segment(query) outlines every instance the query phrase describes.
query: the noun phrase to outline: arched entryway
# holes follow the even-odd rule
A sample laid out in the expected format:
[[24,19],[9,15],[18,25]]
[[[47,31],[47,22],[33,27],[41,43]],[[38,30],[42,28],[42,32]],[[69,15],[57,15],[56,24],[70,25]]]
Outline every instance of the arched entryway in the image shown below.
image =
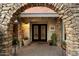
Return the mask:
[[[65,4],[53,3],[54,4],[48,3],[29,3],[27,4],[14,4],[14,6],[9,8],[7,8],[9,12],[10,13],[6,13],[8,14],[3,16],[5,16],[5,20],[4,18],[3,21],[0,25],[3,26],[1,28],[7,27],[6,28],[4,31],[4,32],[6,35],[4,36],[8,35],[9,38],[6,39],[10,39],[11,42],[12,35],[11,37],[12,33],[12,25],[10,25],[14,23],[12,22],[17,19],[19,19],[19,14],[25,10],[31,7],[33,7],[42,6],[47,7],[53,10],[59,14],[59,20],[61,18],[62,19],[66,29],[66,55],[78,55],[76,48],[74,48],[76,44],[78,47],[77,42],[78,41],[74,42],[74,40],[77,40],[78,35],[77,37],[76,32],[74,28],[75,26],[76,28],[76,21],[74,21],[75,25],[71,22],[74,20],[75,20],[75,18],[71,10],[64,5]],[[6,55],[7,53],[11,52],[11,51],[10,47],[8,51],[10,52],[6,52],[6,49],[8,48],[4,48],[5,50]],[[8,42],[8,45],[11,46],[11,44],[12,43]],[[5,21],[8,20],[7,22]],[[4,45],[6,46],[5,43]],[[12,11],[14,12],[11,12]]]

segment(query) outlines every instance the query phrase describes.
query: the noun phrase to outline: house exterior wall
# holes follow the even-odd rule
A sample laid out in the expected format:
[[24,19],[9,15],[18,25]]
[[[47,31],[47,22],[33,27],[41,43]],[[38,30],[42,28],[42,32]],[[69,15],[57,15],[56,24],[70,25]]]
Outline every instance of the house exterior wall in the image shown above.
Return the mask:
[[[61,32],[60,31],[62,30],[57,28],[60,27],[61,29],[61,25],[58,24],[59,26],[56,25],[57,21],[56,16],[55,18],[49,17],[35,17],[37,18],[34,17],[32,18],[31,19],[31,24],[30,22],[31,26],[30,24],[31,28],[30,26],[31,30],[30,32],[31,34],[31,41],[32,39],[32,24],[47,24],[47,41],[51,40],[51,37],[52,33],[56,33],[58,37],[57,38],[60,44],[60,41],[59,41],[61,38]],[[51,27],[54,27],[53,31],[52,29],[51,31]],[[57,26],[57,27],[56,28],[56,26]]]
[[[25,18],[26,21],[30,19],[32,21],[27,23],[24,23],[23,22],[21,24],[18,25],[18,27],[19,29],[18,29],[18,39],[19,39],[20,45],[21,46],[21,43],[23,39],[24,44],[25,46],[29,44],[32,42],[32,24],[47,24],[47,43],[48,41],[51,40],[51,35],[52,35],[52,33],[56,33],[57,34],[57,40],[58,40],[58,42],[56,42],[61,44],[59,40],[61,39],[61,32],[60,31],[61,31],[61,29],[58,29],[59,26],[61,27],[61,25],[58,24],[58,26],[57,26],[57,17],[55,17],[53,18],[53,17],[31,17],[31,18]],[[51,30],[51,27],[54,27],[54,29],[53,30]],[[21,20],[23,20],[22,18]],[[20,32],[21,32],[21,33]],[[27,38],[27,39],[26,38]],[[26,40],[25,40],[26,39]]]

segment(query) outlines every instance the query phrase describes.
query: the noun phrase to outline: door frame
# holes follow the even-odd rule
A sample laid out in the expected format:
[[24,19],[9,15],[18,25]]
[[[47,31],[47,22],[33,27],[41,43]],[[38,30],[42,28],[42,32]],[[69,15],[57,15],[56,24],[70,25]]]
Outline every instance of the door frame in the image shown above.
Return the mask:
[[[32,24],[32,41],[47,41],[47,28],[47,24]],[[37,25],[39,27],[38,30],[39,33],[38,40],[35,40],[34,37],[34,33],[33,35],[34,31],[34,25]],[[43,40],[39,37],[41,37],[41,33],[40,30],[41,32],[41,27],[42,25],[46,26],[45,30],[46,29],[45,33],[46,31],[45,36],[46,39],[44,40]]]

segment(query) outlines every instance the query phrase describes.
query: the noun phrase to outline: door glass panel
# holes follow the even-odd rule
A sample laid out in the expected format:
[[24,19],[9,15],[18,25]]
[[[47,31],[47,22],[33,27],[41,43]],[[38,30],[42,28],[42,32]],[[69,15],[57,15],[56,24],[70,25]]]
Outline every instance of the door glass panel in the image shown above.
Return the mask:
[[41,40],[42,40],[46,39],[46,31],[45,33],[46,29],[46,26],[43,26],[42,24],[41,29]]
[[34,39],[38,39],[38,26],[34,26]]

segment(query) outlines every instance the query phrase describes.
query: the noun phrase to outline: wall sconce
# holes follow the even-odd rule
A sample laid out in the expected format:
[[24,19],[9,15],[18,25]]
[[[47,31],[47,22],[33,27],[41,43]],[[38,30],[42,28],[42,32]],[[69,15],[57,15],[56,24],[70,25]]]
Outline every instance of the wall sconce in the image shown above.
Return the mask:
[[14,22],[17,23],[19,21],[15,20]]

